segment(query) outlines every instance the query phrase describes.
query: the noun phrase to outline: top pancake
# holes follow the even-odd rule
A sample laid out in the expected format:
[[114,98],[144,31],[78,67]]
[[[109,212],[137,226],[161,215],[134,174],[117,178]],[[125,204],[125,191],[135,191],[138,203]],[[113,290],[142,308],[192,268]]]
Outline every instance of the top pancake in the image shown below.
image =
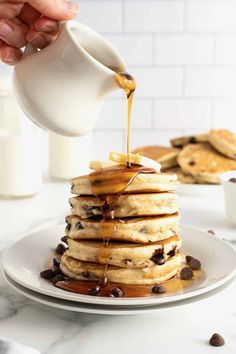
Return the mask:
[[236,169],[236,161],[230,159],[225,157],[216,150],[208,143],[200,143],[198,144],[191,144],[186,146],[181,152],[178,157],[178,161],[184,173],[190,174],[197,178],[199,182],[208,183],[220,183],[220,174],[224,172],[229,170]]
[[[178,185],[177,176],[171,173],[138,173],[126,187],[121,193],[145,193],[164,192],[169,191],[171,192],[176,190]],[[88,175],[84,175],[73,179],[71,183],[72,187],[71,188],[71,193],[77,195],[92,195],[94,194],[91,189],[89,177]],[[109,189],[109,185],[105,194],[114,194],[113,188]]]
[[228,130],[222,130],[214,130],[210,131],[208,139],[209,139],[209,141],[215,148],[217,150],[224,155],[228,157],[236,160],[236,134]]
[[141,147],[134,150],[133,153],[139,153],[139,154],[152,159],[160,163],[161,165],[161,169],[164,170],[172,167],[177,166],[177,156],[180,150],[180,149],[170,147],[160,146],[144,146],[146,147]]

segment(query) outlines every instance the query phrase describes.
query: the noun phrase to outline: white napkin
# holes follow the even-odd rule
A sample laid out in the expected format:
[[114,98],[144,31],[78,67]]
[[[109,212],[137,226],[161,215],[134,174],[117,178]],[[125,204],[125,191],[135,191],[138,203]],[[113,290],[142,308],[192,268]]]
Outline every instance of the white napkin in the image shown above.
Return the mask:
[[32,348],[27,346],[27,347],[11,340],[5,339],[7,338],[0,337],[0,354],[40,354],[38,351]]

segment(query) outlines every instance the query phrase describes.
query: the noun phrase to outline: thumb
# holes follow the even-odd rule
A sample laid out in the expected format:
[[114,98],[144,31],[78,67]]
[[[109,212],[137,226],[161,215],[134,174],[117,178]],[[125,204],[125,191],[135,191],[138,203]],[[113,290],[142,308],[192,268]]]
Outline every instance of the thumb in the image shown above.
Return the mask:
[[52,19],[59,20],[57,21],[69,20],[75,17],[78,11],[78,4],[75,2],[68,1],[62,0],[28,0],[28,3],[42,14]]

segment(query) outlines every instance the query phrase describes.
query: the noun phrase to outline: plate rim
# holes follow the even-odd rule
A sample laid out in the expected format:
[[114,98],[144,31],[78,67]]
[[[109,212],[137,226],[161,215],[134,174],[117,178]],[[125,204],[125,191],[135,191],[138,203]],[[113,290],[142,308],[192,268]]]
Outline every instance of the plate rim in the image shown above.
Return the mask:
[[[7,257],[8,252],[10,252],[13,247],[27,238],[31,238],[38,234],[44,232],[46,235],[47,231],[62,227],[62,225],[57,225],[46,229],[42,229],[39,231],[28,234],[18,240],[12,244],[3,252],[2,257],[2,264],[3,268],[11,278],[14,281],[20,285],[28,289],[36,292],[40,294],[64,300],[87,303],[88,304],[111,305],[120,306],[118,305],[127,306],[138,305],[140,306],[147,305],[152,305],[168,303],[174,302],[193,297],[198,296],[207,292],[213,290],[222,285],[228,281],[233,278],[236,273],[236,251],[230,244],[219,238],[215,236],[215,240],[223,243],[225,247],[227,247],[233,251],[235,256],[235,266],[233,270],[228,274],[224,277],[216,282],[205,287],[200,288],[183,294],[175,294],[171,296],[165,297],[161,297],[127,298],[123,299],[115,298],[92,296],[86,295],[76,294],[77,299],[75,299],[75,293],[65,292],[64,290],[56,288],[58,292],[53,291],[54,287],[50,290],[42,288],[38,288],[27,283],[23,281],[14,275],[9,268],[5,260]],[[194,228],[187,226],[182,226],[181,229],[190,230],[193,232],[198,232],[202,234],[206,237],[213,238],[207,232]]]
[[[128,309],[122,308],[115,306],[111,309],[103,305],[103,309],[97,309],[102,305],[95,304],[93,305],[85,303],[80,303],[51,297],[46,295],[40,294],[36,292],[24,287],[16,282],[3,270],[2,271],[3,276],[8,285],[23,296],[37,303],[51,307],[57,309],[62,309],[65,311],[71,311],[81,313],[93,314],[98,315],[114,315],[118,316],[143,315],[155,312],[182,308],[180,307],[191,305],[191,304],[206,300],[213,296],[217,295],[224,290],[234,282],[236,278],[236,276],[218,288],[210,291],[204,294],[198,296],[167,304],[149,306],[137,307],[132,306]],[[58,304],[58,300],[74,304],[71,308],[68,303],[68,305]],[[81,304],[83,307],[79,307]]]

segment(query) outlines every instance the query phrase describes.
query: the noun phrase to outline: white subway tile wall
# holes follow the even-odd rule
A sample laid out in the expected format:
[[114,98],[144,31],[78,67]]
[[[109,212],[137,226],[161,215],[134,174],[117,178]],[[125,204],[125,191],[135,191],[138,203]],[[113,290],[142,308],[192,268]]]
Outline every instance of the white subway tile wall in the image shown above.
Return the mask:
[[[174,136],[223,127],[236,130],[236,0],[113,0],[109,1],[97,0],[80,0],[80,12],[77,20],[85,23],[99,31],[114,45],[123,57],[127,65],[129,72],[137,78],[137,86],[132,125],[132,147],[150,144],[169,144],[169,140]],[[116,95],[107,100],[102,111],[95,133],[96,155],[104,157],[105,150],[125,148],[126,104],[124,95]]]
[[[132,125],[132,147],[150,144],[163,144],[168,145],[171,138],[178,135],[204,131],[214,128],[224,127],[236,130],[236,0],[77,0],[80,6],[78,20],[92,27],[108,39],[117,49],[123,57],[127,65],[129,72],[137,78],[137,91],[134,103],[134,109]],[[109,150],[122,150],[125,146],[126,106],[125,97],[120,91],[106,101],[94,134],[94,158],[106,158]]]

